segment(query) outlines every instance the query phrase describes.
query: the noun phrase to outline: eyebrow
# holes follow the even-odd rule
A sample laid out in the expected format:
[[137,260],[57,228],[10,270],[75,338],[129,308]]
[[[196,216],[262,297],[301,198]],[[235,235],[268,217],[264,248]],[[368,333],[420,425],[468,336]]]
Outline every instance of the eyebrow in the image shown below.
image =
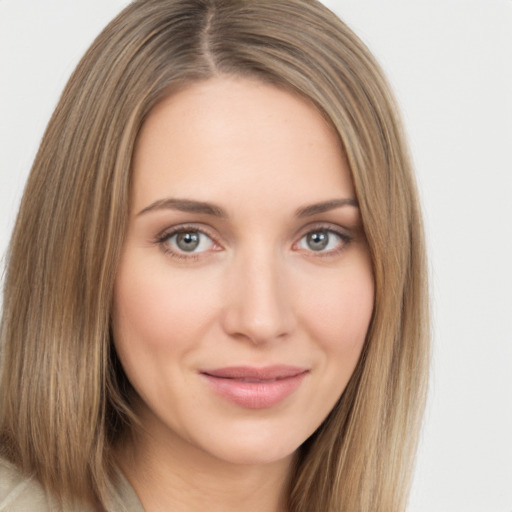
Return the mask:
[[[137,215],[139,216],[154,211],[166,210],[168,209],[186,212],[210,215],[215,217],[226,218],[228,217],[227,213],[220,207],[212,203],[187,199],[167,198],[165,199],[157,200],[141,210]],[[299,218],[307,217],[326,212],[335,209],[347,206],[358,208],[358,202],[351,198],[341,198],[339,199],[334,199],[301,207],[295,211],[295,216]]]
[[300,218],[311,216],[329,211],[335,209],[347,206],[358,208],[358,204],[356,200],[351,198],[342,198],[340,199],[334,199],[314,204],[299,208],[296,212],[296,216]]
[[156,211],[168,209],[186,212],[196,213],[209,215],[217,217],[227,217],[226,212],[221,208],[211,203],[193,200],[185,199],[168,198],[166,199],[158,200],[141,210],[137,215],[139,216],[152,211]]

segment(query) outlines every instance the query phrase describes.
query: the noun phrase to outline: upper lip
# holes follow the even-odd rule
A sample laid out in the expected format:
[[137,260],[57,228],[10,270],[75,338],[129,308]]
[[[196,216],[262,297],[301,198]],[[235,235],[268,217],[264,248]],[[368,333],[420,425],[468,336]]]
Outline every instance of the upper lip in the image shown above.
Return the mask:
[[308,371],[308,368],[286,365],[274,365],[263,367],[239,366],[235,366],[204,370],[200,373],[213,377],[229,379],[252,379],[260,381],[265,381],[289,378],[299,375]]

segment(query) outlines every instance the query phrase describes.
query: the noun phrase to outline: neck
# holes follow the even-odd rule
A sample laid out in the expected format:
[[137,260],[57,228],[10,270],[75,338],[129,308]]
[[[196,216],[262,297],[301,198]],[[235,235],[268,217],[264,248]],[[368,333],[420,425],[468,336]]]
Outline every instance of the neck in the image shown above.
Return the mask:
[[288,492],[293,462],[293,455],[284,460],[262,464],[236,464],[219,459],[180,439],[171,438],[163,445],[153,436],[137,432],[119,444],[117,451],[119,465],[136,492],[146,512],[157,512],[171,510],[175,512],[202,512],[207,508],[209,512],[288,512]]

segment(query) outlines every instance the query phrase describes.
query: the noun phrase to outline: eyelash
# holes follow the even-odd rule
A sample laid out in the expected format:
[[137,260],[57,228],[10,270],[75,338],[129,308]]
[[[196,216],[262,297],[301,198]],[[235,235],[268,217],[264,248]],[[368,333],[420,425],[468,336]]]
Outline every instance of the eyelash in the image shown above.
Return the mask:
[[[203,253],[209,251],[202,251],[197,253],[191,252],[190,253],[177,251],[170,248],[168,243],[171,238],[177,235],[185,233],[196,233],[208,237],[214,245],[221,247],[216,240],[215,237],[206,230],[193,225],[183,225],[166,230],[156,237],[154,243],[158,245],[165,254],[180,260],[196,260],[200,258]],[[339,255],[353,240],[353,237],[340,229],[333,228],[333,225],[315,225],[302,234],[298,240],[292,245],[295,247],[306,237],[311,234],[322,232],[339,237],[340,241],[339,247],[326,251],[303,250],[316,257],[330,257]]]
[[197,260],[203,252],[195,253],[191,252],[189,253],[176,251],[170,248],[168,242],[173,237],[180,234],[194,232],[208,237],[214,245],[221,246],[216,241],[214,236],[211,235],[208,231],[193,225],[180,225],[182,226],[175,227],[165,231],[156,238],[155,242],[166,255],[182,260]]
[[315,251],[311,249],[305,249],[304,251],[309,253],[314,257],[319,258],[317,257],[323,258],[334,257],[340,254],[353,241],[353,237],[346,232],[338,228],[335,228],[331,225],[315,225],[314,227],[310,228],[300,236],[299,240],[293,244],[295,248],[305,237],[311,234],[321,232],[336,236],[340,239],[338,247],[327,251]]

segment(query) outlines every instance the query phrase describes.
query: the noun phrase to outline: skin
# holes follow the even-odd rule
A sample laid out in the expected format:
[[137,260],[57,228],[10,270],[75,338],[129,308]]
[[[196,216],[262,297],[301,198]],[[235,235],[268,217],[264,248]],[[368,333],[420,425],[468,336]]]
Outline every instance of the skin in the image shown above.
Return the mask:
[[[155,107],[144,124],[136,145],[130,222],[115,287],[113,323],[116,351],[139,398],[136,409],[143,426],[119,450],[120,464],[148,512],[164,510],[208,511],[285,511],[290,468],[299,446],[316,430],[341,396],[361,353],[372,312],[374,296],[372,269],[347,161],[335,133],[315,108],[303,99],[275,87],[250,80],[224,77],[194,84],[165,99]],[[217,394],[201,373],[205,369],[244,365],[259,368],[277,364],[293,365],[307,370],[297,389],[274,406],[259,408],[242,407]],[[182,250],[175,228],[200,237],[200,244],[192,253]],[[328,240],[325,248],[311,243],[319,234]],[[176,199],[214,204],[210,209]],[[324,207],[307,208],[320,202]]]

